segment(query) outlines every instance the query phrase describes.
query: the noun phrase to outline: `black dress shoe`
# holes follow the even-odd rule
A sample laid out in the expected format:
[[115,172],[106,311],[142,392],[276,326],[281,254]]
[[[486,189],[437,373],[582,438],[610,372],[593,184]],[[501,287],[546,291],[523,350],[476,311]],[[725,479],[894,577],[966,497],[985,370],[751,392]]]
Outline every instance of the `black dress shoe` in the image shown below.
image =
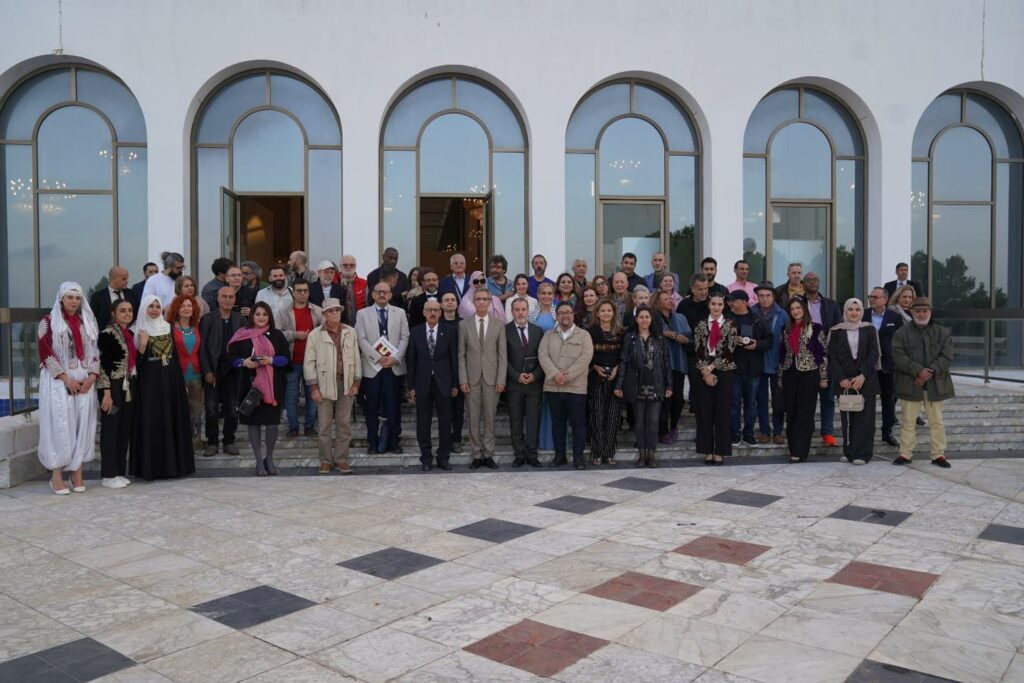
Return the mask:
[[451,465],[446,462],[444,463],[438,463],[437,467],[441,470],[447,471],[451,471]]
[[395,446],[394,448],[390,449],[389,453],[390,452],[394,454],[402,454],[403,450],[401,446]]
[[514,468],[518,468],[522,467],[525,463],[525,460],[519,459],[515,459],[512,464],[513,469]]
[[556,455],[553,459],[547,466],[554,468],[569,464],[565,455],[560,456]]
[[432,465],[428,464],[421,464],[421,467],[422,471],[427,472],[432,470]]
[[887,444],[894,447],[899,447],[899,442],[891,435],[886,434],[882,436],[882,441]]
[[531,466],[532,467],[541,467],[543,466],[541,462],[540,461],[536,459],[531,459],[533,460],[527,460],[527,464]]
[[368,446],[367,450],[367,454],[370,455],[374,455],[379,454],[379,452],[376,448],[372,446]]
[[924,426],[926,423],[923,417],[918,416],[916,419],[916,425],[920,426]]
[[470,464],[469,469],[474,470],[478,469],[482,466],[483,462],[481,459],[474,458]]
[[451,452],[456,454],[460,454],[463,449],[461,441],[453,441],[451,448]]
[[931,460],[931,464],[945,469],[951,468],[951,465],[944,456],[940,456]]
[[484,459],[483,463],[487,468],[495,470],[499,469],[499,465],[490,457]]
[[892,461],[892,465],[908,465],[912,462],[910,459],[903,456],[904,455],[900,455]]

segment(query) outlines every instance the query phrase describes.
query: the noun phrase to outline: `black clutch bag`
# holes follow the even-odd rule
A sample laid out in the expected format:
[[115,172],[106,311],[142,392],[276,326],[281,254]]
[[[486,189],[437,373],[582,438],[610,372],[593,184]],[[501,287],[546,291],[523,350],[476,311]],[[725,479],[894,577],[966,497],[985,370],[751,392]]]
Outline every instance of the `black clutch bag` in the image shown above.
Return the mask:
[[237,407],[238,414],[246,417],[250,416],[255,409],[259,406],[262,401],[262,395],[258,389],[252,387]]

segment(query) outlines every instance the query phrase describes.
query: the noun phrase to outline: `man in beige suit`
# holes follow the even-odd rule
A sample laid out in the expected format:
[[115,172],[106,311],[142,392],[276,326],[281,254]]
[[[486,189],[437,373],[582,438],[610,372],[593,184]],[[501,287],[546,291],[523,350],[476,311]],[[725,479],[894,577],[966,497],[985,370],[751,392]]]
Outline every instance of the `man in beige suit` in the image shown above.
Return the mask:
[[477,469],[482,465],[496,470],[499,466],[494,462],[495,438],[494,426],[499,394],[504,391],[507,368],[507,356],[505,326],[500,320],[488,314],[488,310],[491,305],[491,293],[486,289],[476,290],[473,299],[475,314],[459,323],[459,336],[458,353],[460,389],[467,396],[471,452],[473,459],[469,469]]

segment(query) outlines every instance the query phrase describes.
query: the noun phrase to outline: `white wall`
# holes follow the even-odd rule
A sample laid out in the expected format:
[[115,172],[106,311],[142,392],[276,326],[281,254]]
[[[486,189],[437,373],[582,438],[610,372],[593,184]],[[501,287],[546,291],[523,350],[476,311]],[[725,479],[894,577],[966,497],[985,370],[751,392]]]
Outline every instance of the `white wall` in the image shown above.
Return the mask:
[[[809,79],[834,86],[864,122],[870,154],[868,200],[869,283],[889,278],[897,261],[910,259],[910,144],[916,121],[929,102],[942,91],[965,82],[989,81],[1024,94],[1024,45],[1017,34],[1024,21],[1024,4],[1017,0],[664,0],[617,2],[610,0],[215,0],[64,0],[62,33],[64,53],[99,63],[124,80],[137,96],[147,121],[149,152],[149,252],[188,247],[188,134],[197,96],[214,74],[246,61],[271,61],[289,65],[313,78],[334,102],[343,125],[343,210],[345,250],[356,255],[365,274],[378,259],[378,139],[385,109],[400,87],[415,75],[440,66],[462,66],[489,74],[508,89],[522,108],[531,140],[530,250],[547,253],[553,270],[573,257],[564,253],[564,130],[575,103],[591,86],[616,74],[651,74],[668,83],[695,109],[704,141],[704,250],[727,264],[742,256],[742,138],[748,116],[762,95],[782,83]],[[24,61],[51,53],[59,44],[57,0],[0,0],[0,92],[4,92]]]

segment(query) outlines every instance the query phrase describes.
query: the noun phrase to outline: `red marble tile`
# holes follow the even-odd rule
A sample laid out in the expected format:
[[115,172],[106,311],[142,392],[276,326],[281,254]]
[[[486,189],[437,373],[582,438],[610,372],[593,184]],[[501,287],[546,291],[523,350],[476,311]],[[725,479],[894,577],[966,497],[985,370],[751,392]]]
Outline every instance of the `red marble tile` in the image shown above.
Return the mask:
[[652,592],[643,592],[623,601],[632,605],[659,611],[666,611],[682,601],[684,599]]
[[565,632],[563,629],[538,622],[530,620],[524,620],[499,632],[494,635],[502,635],[508,639],[522,642],[530,644],[539,644],[558,636]]
[[587,594],[615,601],[626,602],[643,592],[643,588],[625,583],[618,582],[616,578],[585,591]]
[[934,574],[869,563],[853,561],[826,581],[828,582],[864,588],[908,596],[921,599],[924,594],[940,576]]
[[533,647],[530,643],[510,639],[498,633],[475,643],[470,644],[464,648],[468,652],[499,662],[504,662]]
[[609,641],[570,631],[565,631],[564,633],[542,644],[542,648],[554,650],[582,658],[587,656],[607,645]]
[[653,576],[632,572],[627,572],[587,591],[590,595],[656,610],[665,611],[699,591],[702,587]]
[[531,647],[504,663],[509,666],[515,667],[542,677],[549,677],[574,664],[582,658],[571,654],[557,651],[542,647]]
[[743,565],[770,549],[771,547],[710,536],[703,536],[675,549],[673,552],[691,556],[739,565]]
[[523,621],[462,649],[468,652],[545,677],[551,676],[608,644],[608,641],[528,620]]

